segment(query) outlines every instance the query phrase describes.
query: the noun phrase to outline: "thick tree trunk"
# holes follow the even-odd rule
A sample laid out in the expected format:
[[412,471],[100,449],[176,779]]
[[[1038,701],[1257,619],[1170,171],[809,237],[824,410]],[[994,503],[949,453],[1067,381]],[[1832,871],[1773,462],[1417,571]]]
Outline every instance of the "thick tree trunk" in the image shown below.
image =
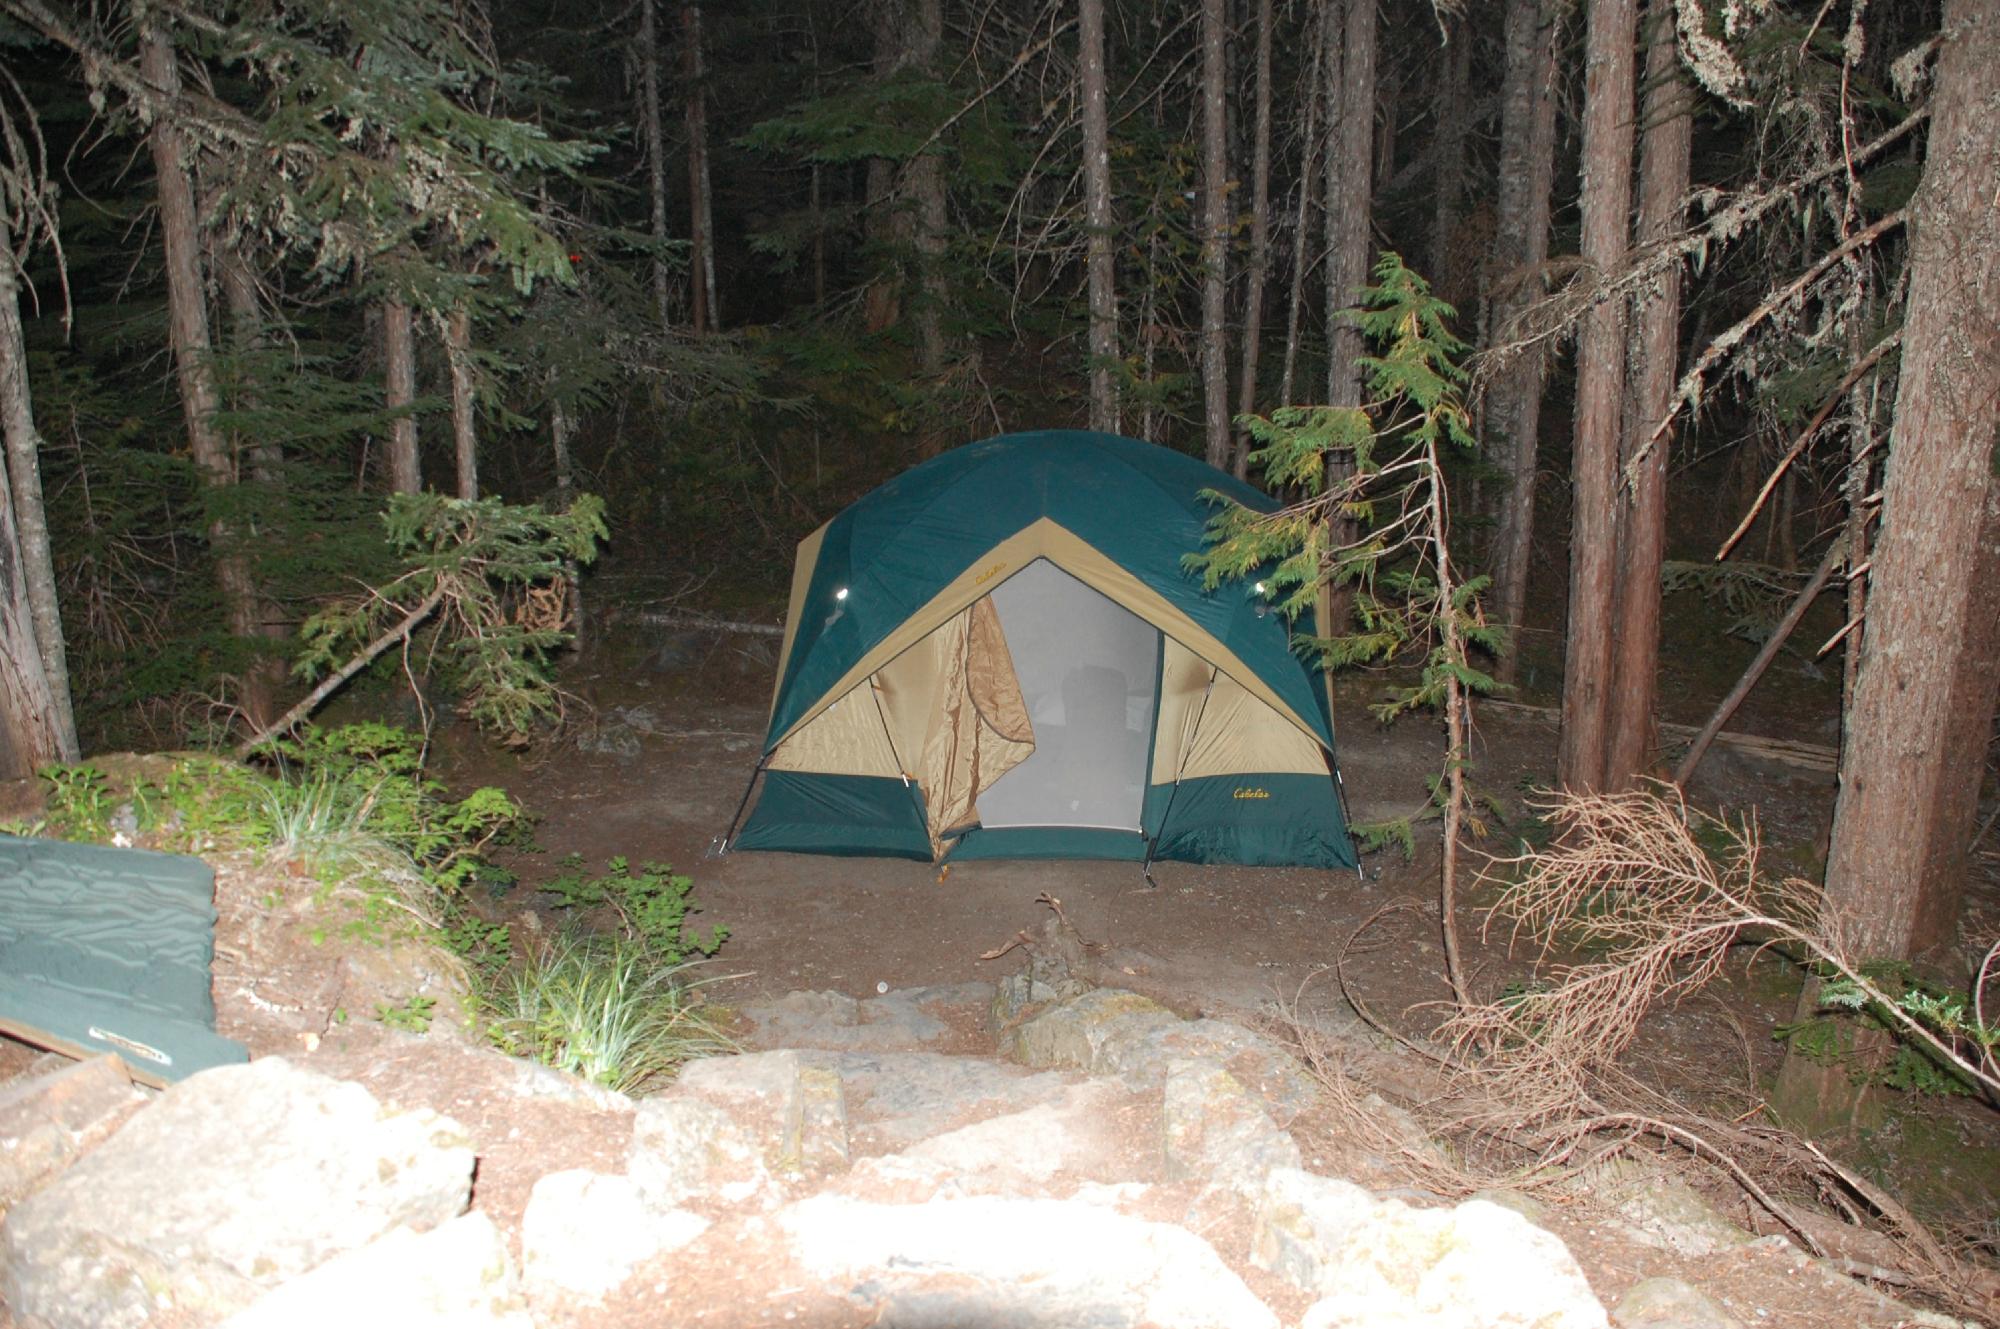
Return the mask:
[[[214,421],[221,403],[211,362],[213,345],[200,263],[200,225],[189,175],[189,151],[178,126],[167,113],[155,117],[147,135],[154,165],[168,298],[169,334],[191,454],[207,485],[220,489],[237,483],[236,463]],[[207,531],[230,632],[246,643],[259,638],[259,599],[247,561],[226,521],[212,519]],[[149,18],[140,26],[141,73],[169,102],[179,96],[181,84],[174,45],[155,20]],[[270,718],[273,700],[253,669],[243,679],[241,704],[252,727],[260,727]]]
[[1452,263],[1452,239],[1461,217],[1466,187],[1466,142],[1470,127],[1472,31],[1469,22],[1462,18],[1449,22],[1447,45],[1436,63],[1438,83],[1434,93],[1436,127],[1433,207],[1429,240],[1429,276],[1434,292],[1455,303],[1462,303],[1461,278]]
[[[1555,142],[1557,24],[1542,0],[1508,0],[1505,16],[1505,64],[1494,253],[1481,302],[1489,349],[1507,336],[1511,324],[1543,291],[1540,272],[1547,260]],[[1534,494],[1546,358],[1539,345],[1515,358],[1484,392],[1483,439],[1492,459],[1504,472],[1491,561],[1494,584],[1490,607],[1497,620],[1516,636],[1512,648],[1499,660],[1498,677],[1511,683],[1518,673],[1534,523]]]
[[386,299],[381,308],[381,325],[384,366],[384,404],[390,411],[401,412],[392,423],[388,446],[389,492],[412,494],[421,491],[422,481],[417,420],[411,412],[416,396],[415,348],[412,311],[407,303],[399,299]]
[[656,315],[662,328],[670,324],[670,285],[666,248],[669,234],[664,125],[663,119],[657,12],[658,0],[640,0],[640,25],[634,57],[638,67],[640,99],[638,116],[647,159],[651,232],[653,247],[650,269]]
[[68,681],[65,640],[60,615],[39,472],[40,437],[35,423],[18,299],[13,242],[4,214],[0,214],[0,428],[4,428],[7,488],[0,519],[0,669],[0,778],[21,778],[48,761],[76,761],[79,753]]
[[1843,748],[1825,898],[1855,959],[1905,959],[1952,937],[1958,920],[1984,755],[2000,679],[2000,465],[1995,465],[1995,402],[2000,400],[2000,345],[1991,334],[1990,313],[2000,309],[2000,212],[1992,197],[2000,156],[2000,11],[1982,0],[1946,0],[1928,149],[1910,224],[1909,285],[1900,374],[1858,678]]
[[1103,0],[1079,0],[1079,61],[1086,219],[1086,272],[1088,307],[1089,423],[1093,431],[1118,432],[1120,415],[1114,366],[1119,354],[1111,176],[1109,160],[1108,105]]
[[[920,295],[913,313],[921,371],[931,377],[943,372],[949,356],[944,328],[949,292],[943,265],[947,244],[947,189],[942,159],[933,148],[917,155],[905,168],[904,188],[915,205],[911,241],[917,262]],[[943,29],[942,0],[915,0],[910,38],[910,63],[928,77],[936,76]]]
[[[1626,301],[1601,300],[1585,316],[1578,341],[1569,604],[1558,778],[1571,791],[1604,789],[1613,662],[1614,600],[1617,571],[1617,477],[1625,380]],[[1610,277],[1627,261],[1634,131],[1636,0],[1590,0],[1588,8],[1581,206],[1581,250],[1587,276]]]
[[706,108],[707,95],[699,4],[685,4],[681,7],[683,74],[686,87],[686,117],[690,198],[690,280],[693,297],[693,330],[698,334],[715,330],[720,324],[715,273],[713,221]]
[[1201,260],[1203,273],[1200,354],[1204,404],[1205,458],[1211,466],[1228,467],[1231,442],[1227,381],[1225,316],[1229,230],[1229,177],[1227,151],[1225,53],[1226,27],[1225,0],[1201,0],[1202,62],[1202,227]]
[[[1320,104],[1321,64],[1325,54],[1325,41],[1316,36],[1312,43],[1313,56],[1304,80],[1305,117],[1301,138],[1298,205],[1295,218],[1283,358],[1278,395],[1278,404],[1293,405],[1302,318],[1307,288],[1311,205],[1314,195],[1319,149],[1316,119]],[[1328,21],[1323,12],[1321,22]]]
[[[1237,411],[1241,414],[1250,414],[1256,406],[1266,286],[1270,263],[1269,204],[1271,161],[1271,129],[1273,17],[1273,0],[1258,0],[1257,16],[1256,83],[1254,118],[1250,245],[1245,285],[1242,343]],[[1231,468],[1239,479],[1246,477],[1250,441],[1247,434],[1236,436]]]
[[1377,0],[1345,0],[1338,61],[1329,54],[1329,78],[1338,66],[1337,91],[1329,84],[1329,155],[1326,174],[1328,249],[1328,309],[1330,350],[1326,399],[1333,406],[1358,406],[1362,398],[1361,357],[1364,349],[1360,332],[1341,312],[1355,305],[1370,275],[1377,51]]
[[[1605,789],[1618,790],[1631,786],[1648,767],[1655,744],[1662,560],[1665,547],[1666,485],[1669,436],[1651,442],[1654,423],[1666,416],[1678,375],[1680,272],[1673,268],[1634,298],[1631,379],[1625,417],[1620,484],[1614,685],[1609,696]],[[1641,245],[1666,239],[1680,230],[1689,182],[1692,97],[1679,67],[1672,0],[1653,0],[1648,9],[1649,38],[1639,172],[1637,239]]]
[[451,413],[454,441],[456,492],[460,499],[470,501],[479,498],[475,388],[471,352],[471,321],[469,311],[461,304],[447,316],[444,326],[445,342],[451,387]]

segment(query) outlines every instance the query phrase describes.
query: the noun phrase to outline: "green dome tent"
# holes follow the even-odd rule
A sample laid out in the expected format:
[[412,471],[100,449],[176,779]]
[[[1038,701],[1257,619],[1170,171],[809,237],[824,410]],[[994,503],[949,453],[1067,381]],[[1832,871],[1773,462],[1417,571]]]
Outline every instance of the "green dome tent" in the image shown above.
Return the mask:
[[1247,583],[1206,591],[1182,560],[1202,545],[1210,489],[1265,511],[1269,498],[1193,458],[1133,439],[1081,431],[1037,431],[974,442],[921,464],[866,495],[800,543],[762,763],[763,791],[734,848],[922,858],[1067,857],[1352,867],[1356,860],[1340,802],[1328,705],[1315,673],[1292,652],[1287,625]]

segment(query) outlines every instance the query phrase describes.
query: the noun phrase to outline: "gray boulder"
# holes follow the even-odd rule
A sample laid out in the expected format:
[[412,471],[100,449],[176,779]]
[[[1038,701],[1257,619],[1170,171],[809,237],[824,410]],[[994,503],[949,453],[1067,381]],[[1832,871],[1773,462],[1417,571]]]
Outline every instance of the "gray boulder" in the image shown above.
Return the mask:
[[436,1226],[466,1209],[474,1160],[466,1135],[456,1123],[429,1110],[389,1113],[364,1089],[269,1059],[202,1072],[173,1087],[50,1185],[15,1208],[0,1231],[0,1291],[17,1313],[60,1329],[121,1329],[173,1310],[190,1323],[206,1323],[247,1305],[264,1291],[397,1228]]
[[936,1200],[916,1205],[879,1204],[823,1194],[781,1210],[777,1220],[802,1268],[858,1302],[875,1308],[881,1325],[973,1324],[1011,1329],[1119,1329],[1144,1325],[1164,1329],[1276,1329],[1277,1319],[1205,1242],[1182,1228],[1133,1218],[1102,1207],[1046,1200],[987,1197]]
[[627,1157],[627,1173],[648,1204],[657,1209],[669,1209],[691,1195],[707,1192],[726,1202],[741,1203],[764,1191],[773,1181],[762,1151],[752,1135],[734,1122],[727,1110],[697,1098],[645,1099],[636,1114]]
[[1680,1279],[1668,1277],[1655,1277],[1643,1280],[1628,1290],[1611,1312],[1610,1321],[1618,1329],[1742,1329],[1741,1323],[1725,1313],[1706,1295]]
[[698,1098],[725,1109],[733,1121],[757,1142],[770,1171],[790,1175],[844,1168],[849,1156],[844,1090],[838,1072],[824,1065],[808,1064],[799,1052],[790,1050],[708,1058],[688,1064],[682,1072],[675,1093]]
[[1209,1059],[1176,1059],[1170,1063],[1164,1088],[1163,1143],[1166,1174],[1169,1179],[1196,1179],[1254,1200],[1264,1193],[1269,1176],[1278,1168],[1299,1169],[1303,1158],[1294,1139],[1272,1121],[1259,1099],[1247,1091],[1221,1064]]
[[18,1203],[49,1178],[108,1135],[145,1101],[145,1095],[134,1086],[123,1060],[107,1053],[81,1062],[61,1061],[56,1069],[0,1086],[0,1212]]
[[838,1076],[844,1087],[848,1128],[855,1141],[894,1150],[975,1120],[1013,1112],[1063,1096],[1070,1080],[1056,1073],[1036,1073],[984,1059],[927,1052],[833,1054],[824,1064]]
[[357,1326],[402,1329],[535,1329],[523,1302],[502,1236],[484,1213],[455,1218],[423,1234],[401,1228],[358,1250],[337,1257],[282,1286],[225,1322],[224,1329],[353,1329]]
[[710,1220],[685,1210],[649,1209],[637,1184],[626,1177],[575,1169],[545,1175],[535,1184],[523,1217],[521,1241],[525,1279],[531,1289],[563,1299],[598,1303],[625,1281],[639,1264],[693,1241],[707,1229]]
[[982,1010],[992,1002],[995,990],[991,984],[973,983],[900,989],[863,1001],[835,992],[793,992],[779,998],[747,1003],[739,1011],[758,1029],[753,1042],[763,1047],[873,1052],[912,1051],[932,1048],[950,1038],[953,1029],[941,1016],[951,1006]]

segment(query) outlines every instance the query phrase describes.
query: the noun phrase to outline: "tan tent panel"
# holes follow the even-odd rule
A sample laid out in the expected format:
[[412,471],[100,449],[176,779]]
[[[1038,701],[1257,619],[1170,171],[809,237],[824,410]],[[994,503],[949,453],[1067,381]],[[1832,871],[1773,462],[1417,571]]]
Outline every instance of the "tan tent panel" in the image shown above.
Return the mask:
[[[989,555],[973,564],[857,661],[823,699],[807,710],[779,743],[811,722],[819,710],[919,642],[993,588],[1000,581],[1043,557],[1132,613],[1148,621],[1213,664],[1314,743],[1312,724],[1292,712],[1271,688],[1213,636],[1123,566],[1047,518],[1042,518],[995,545]],[[794,608],[811,576],[804,546],[794,581]]]
[[[812,576],[829,524],[824,524],[799,543],[778,660],[782,662],[790,659],[796,636],[809,594]],[[783,685],[784,671],[781,666],[774,682],[774,702]]]
[[1178,780],[1252,772],[1281,772],[1320,775],[1327,770],[1322,748],[1267,703],[1171,637],[1164,642],[1159,710],[1151,775],[1154,784],[1171,784]]

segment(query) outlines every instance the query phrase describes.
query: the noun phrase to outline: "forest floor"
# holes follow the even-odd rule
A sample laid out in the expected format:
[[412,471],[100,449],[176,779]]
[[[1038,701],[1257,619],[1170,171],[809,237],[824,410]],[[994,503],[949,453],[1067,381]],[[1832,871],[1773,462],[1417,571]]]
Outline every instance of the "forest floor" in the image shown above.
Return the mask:
[[[497,753],[451,726],[439,732],[446,773],[454,784],[501,783],[538,814],[537,852],[509,862],[522,881],[496,908],[562,925],[532,888],[567,854],[665,861],[693,877],[702,927],[719,922],[731,935],[711,968],[710,998],[729,1006],[804,989],[867,997],[884,990],[999,978],[1024,963],[1020,952],[992,961],[980,957],[1043,923],[1052,894],[1085,940],[1100,944],[1103,980],[1150,996],[1185,1014],[1352,1025],[1331,965],[1343,953],[1351,989],[1382,1019],[1422,1032],[1447,998],[1437,912],[1436,836],[1419,835],[1414,857],[1393,848],[1364,856],[1361,873],[1160,863],[1151,889],[1134,863],[974,861],[947,869],[909,861],[744,852],[711,859],[755,765],[772,682],[772,643],[764,638],[610,627],[617,645],[580,660],[565,679],[581,698],[562,749],[519,757]],[[1793,1017],[1800,984],[1795,966],[1748,949],[1695,998],[1651,1016],[1629,1062],[1642,1078],[1691,1107],[1728,1118],[1755,1117],[1784,1053],[1771,1030]],[[1832,1146],[1942,1227],[1973,1231],[1990,1246],[2000,1202],[2000,1115],[1968,1099],[1896,1094],[1878,1126]],[[1689,792],[1704,809],[1755,818],[1774,869],[1814,876],[1823,856],[1833,797],[1832,775],[1717,746]],[[1391,818],[1420,808],[1443,746],[1437,726],[1420,715],[1384,728],[1366,714],[1366,684],[1339,715],[1340,760],[1355,821]],[[1553,775],[1556,734],[1551,716],[1528,707],[1483,707],[1473,779],[1500,809],[1478,849],[1505,854],[1525,827],[1524,799]],[[1509,946],[1504,929],[1482,932],[1484,890],[1467,885],[1459,921],[1472,988],[1489,993],[1534,979],[1539,956]],[[2000,935],[2000,855],[1985,852],[1965,923],[1966,944]],[[1787,727],[1781,701],[1751,722],[1773,736],[1825,743],[1812,707]],[[1701,704],[1688,689],[1668,692],[1668,704],[1698,713],[1669,717],[1698,723]],[[1750,1289],[1748,1305],[1783,1306],[1782,1289]]]

